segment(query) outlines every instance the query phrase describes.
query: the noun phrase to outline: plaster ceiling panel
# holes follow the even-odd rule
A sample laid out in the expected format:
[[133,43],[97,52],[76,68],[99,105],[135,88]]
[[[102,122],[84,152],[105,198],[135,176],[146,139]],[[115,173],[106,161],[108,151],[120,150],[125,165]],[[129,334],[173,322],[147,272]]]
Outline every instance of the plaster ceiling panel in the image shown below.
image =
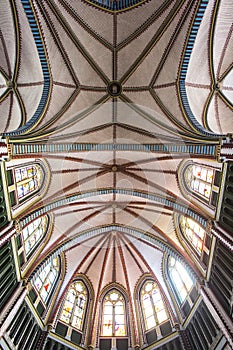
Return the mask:
[[7,98],[2,101],[0,107],[0,115],[5,117],[0,118],[0,127],[3,132],[14,130],[18,128],[21,122],[21,112],[17,97],[12,93],[10,93],[7,97]]
[[142,209],[138,209],[137,212],[132,209],[133,208],[128,209],[128,207],[125,207],[125,210],[116,208],[116,222],[119,223],[124,226],[128,226],[136,228],[140,228],[139,229],[144,231],[148,231],[151,229],[152,225],[150,222],[145,222],[142,220],[141,219],[140,215],[144,214],[143,213],[143,207]]
[[119,142],[123,141],[129,143],[143,144],[146,143],[160,143],[160,140],[155,137],[151,134],[151,136],[149,132],[147,133],[142,130],[135,131],[138,129],[129,129],[126,125],[125,127],[119,126],[117,126],[116,129],[116,137],[118,141]]
[[[134,9],[117,14],[117,44],[119,45],[123,42],[128,40],[128,38],[134,35],[137,30],[142,29],[145,24],[146,29],[149,24],[155,22],[158,28],[159,26],[173,6],[174,6],[174,1],[171,1],[173,4],[167,7],[165,4],[157,0],[153,0],[146,3],[139,7],[135,7]],[[150,27],[151,32],[155,34],[156,28],[155,26],[154,30]]]
[[[155,85],[162,85],[172,83],[177,81],[178,69],[179,71],[181,56],[181,47],[183,47],[186,39],[190,24],[190,22],[194,12],[194,7],[193,7],[187,11],[186,7],[183,8],[179,12],[173,21],[165,34],[166,36],[168,33],[168,37],[166,40],[166,47],[162,53],[164,54],[163,61],[159,62],[161,66],[156,74]],[[160,40],[164,40],[163,36]],[[186,4],[189,5],[189,2]]]
[[219,98],[217,94],[212,98],[208,111],[207,116],[207,120],[210,128],[216,133],[224,134],[232,131],[232,110],[224,103],[220,97]]
[[202,125],[203,125],[203,116],[206,102],[211,92],[210,88],[207,87],[209,86],[197,86],[190,84],[192,85],[187,84],[186,86],[186,90],[187,96],[191,110],[197,121]]
[[[73,42],[67,33],[61,30],[59,32],[61,40],[72,64],[73,69],[81,85],[91,86],[95,86],[99,87],[106,86],[103,80],[97,72],[99,68],[95,61],[95,58],[90,56],[88,52],[83,53],[83,47],[80,41],[76,35]],[[86,58],[83,56],[86,55]]]
[[139,178],[142,177],[148,182],[148,189],[150,192],[157,191],[158,186],[162,187],[164,190],[169,189],[175,194],[180,194],[180,192],[177,186],[176,179],[175,175],[169,175],[165,174],[162,172],[157,173],[153,172],[154,168],[152,171],[145,171],[147,170],[141,171],[133,170],[133,172],[130,168],[130,172]]
[[31,119],[37,109],[38,106],[41,98],[43,89],[43,85],[39,82],[38,85],[27,85],[21,84],[23,85],[18,85],[18,90],[25,108],[26,116],[27,121]]
[[217,17],[214,30],[213,51],[214,65],[214,69],[218,81],[221,76],[232,63],[233,45],[233,23],[232,25],[233,19],[233,4],[231,0],[224,0],[220,2],[217,14]]
[[17,83],[30,83],[34,82],[43,81],[43,75],[40,62],[38,53],[31,29],[29,25],[28,21],[23,8],[21,2],[17,2],[17,7],[19,19],[20,37],[20,55],[19,59],[20,61],[18,78],[17,79]]
[[[70,85],[74,86],[75,82],[66,64],[72,65],[68,57],[66,61],[62,55],[62,47],[64,47],[64,42],[61,41],[60,34],[60,26],[56,19],[54,15],[50,11],[49,16],[49,25],[45,20],[44,16],[40,13],[40,22],[42,26],[45,39],[45,42],[49,59],[49,62],[51,70],[51,74],[54,82],[59,82],[65,85]],[[47,8],[46,3],[47,2],[43,2],[41,6]],[[64,50],[64,55],[69,56]],[[51,34],[51,29],[52,31],[53,34]],[[38,8],[38,13],[40,11]]]
[[116,260],[115,258],[116,264],[115,262],[116,270],[116,282],[121,284],[122,285],[127,289],[127,281],[126,270],[124,270],[124,260],[121,254],[121,250],[120,249],[116,249]]
[[[173,86],[166,86],[159,88],[155,88],[154,90],[156,95],[165,107],[178,122],[179,123],[187,127],[187,123],[181,111],[180,105],[179,103],[177,89],[175,85],[171,85]],[[178,128],[175,123],[173,124],[172,122],[174,128]]]
[[[141,171],[144,171],[145,164],[147,164],[147,159],[149,161],[148,162],[155,161],[156,159],[154,153],[147,152],[127,151],[117,151],[116,154],[116,163],[120,165],[126,166],[127,168],[126,170],[131,170],[127,167],[133,167],[136,169],[141,169]],[[116,141],[120,143],[120,142],[127,143],[128,140],[121,139]],[[130,142],[131,141],[133,140],[129,140]]]
[[[99,278],[100,276],[100,282],[98,286],[99,287],[98,291],[101,292],[103,288],[111,282],[112,282],[113,278],[113,246],[111,242],[110,248],[106,251],[105,249],[104,256],[105,258],[104,265],[98,268]],[[103,271],[102,269],[103,267]]]
[[[126,86],[148,86],[153,77],[154,74],[161,61],[163,55],[166,50],[169,43],[170,38],[174,31],[174,26],[173,28],[174,23],[172,22],[165,32],[161,36],[155,44],[153,45],[151,50],[147,50],[146,55],[145,53],[142,61],[141,59],[141,63],[125,83]],[[174,82],[176,78],[176,72],[174,75],[174,62],[172,62],[172,65],[168,67],[164,70],[165,74],[162,78],[163,83]],[[138,52],[135,56],[133,52],[133,58],[138,58]],[[132,55],[132,53],[126,51],[126,55]],[[142,38],[144,43],[146,38]],[[153,37],[156,38],[156,33]],[[158,82],[161,83],[161,78]],[[147,39],[146,43],[150,41]],[[180,19],[176,18],[175,21]]]
[[[230,132],[233,132],[233,127],[232,120],[233,116],[232,105],[231,108],[225,103],[219,95],[216,95],[216,110],[218,114],[219,112],[220,123],[223,134],[226,134]],[[210,116],[211,115],[208,115],[208,119]]]
[[[93,59],[108,77],[111,79],[112,73],[112,53],[109,48],[106,48],[101,42],[97,40],[87,31],[81,25],[77,23],[73,17],[66,14],[66,21],[67,21],[72,32],[78,39],[85,49],[91,56]],[[63,14],[64,16],[64,11]]]
[[222,92],[230,102],[233,106],[233,69],[230,70],[230,71],[222,82]]
[[[188,67],[186,78],[186,82],[209,85],[211,84],[209,55],[210,53],[209,41],[210,29],[210,19],[212,15],[214,6],[214,2],[210,2],[205,11],[204,17],[199,28],[194,45]],[[198,67],[198,69],[195,68]]]
[[[126,40],[124,46],[123,44],[118,46],[118,79],[120,79],[130,68],[138,57],[144,50],[150,52],[145,48],[152,39],[156,42],[158,36],[157,32],[160,27],[163,23],[165,19],[169,12],[170,11],[166,10],[164,15],[155,20],[151,25],[147,26],[138,35],[132,36],[131,40]],[[138,68],[134,74],[133,72],[133,77],[130,77],[128,81],[126,82],[127,86],[140,84],[141,85],[145,85],[149,83],[154,71],[159,63],[159,59],[162,54],[162,50],[156,46],[156,54],[155,52],[156,57],[154,59],[150,54],[150,59],[146,59],[146,63],[143,62],[141,65],[146,68],[144,72],[144,78],[142,72],[142,68]],[[126,33],[128,28],[132,25],[135,18],[131,17],[127,24],[119,25],[122,18],[124,22],[124,17],[121,16],[127,15],[127,12],[118,16],[118,32],[122,27]],[[135,30],[131,33],[134,34]],[[164,42],[164,47],[166,44]],[[146,58],[146,53],[144,55]],[[149,64],[149,67],[146,65]]]
[[[64,5],[68,4],[75,12],[75,14],[83,23],[94,31],[98,35],[102,37],[110,43],[113,44],[113,15],[104,11],[101,11],[92,6],[91,6],[83,1],[71,0],[67,1],[65,0],[61,0],[60,3]],[[61,10],[64,14],[64,11],[61,7]],[[60,6],[57,0],[56,3]]]
[[104,139],[105,140],[107,140],[105,142],[112,140],[113,136],[113,131],[114,127],[112,126],[100,126],[91,130],[88,130],[88,127],[82,131],[83,130],[81,130],[76,133],[68,133],[64,135],[64,134],[57,138],[55,136],[51,136],[50,138],[54,143],[58,143],[63,141],[65,142],[68,136],[68,138],[70,143],[77,143],[75,142],[83,143],[87,142],[88,143],[102,143]]
[[[109,258],[109,259],[106,263],[105,259],[106,253],[106,248],[108,247],[104,246],[106,247],[100,248],[99,254],[95,257],[94,255],[97,253],[96,250],[94,252],[86,262],[82,269],[82,272],[85,272],[89,278],[93,285],[95,289],[95,293],[99,292],[98,291],[98,287],[102,288],[107,284],[111,282],[112,282],[112,256],[111,251],[112,249],[110,247]],[[105,280],[103,284],[101,284],[102,278],[106,279]],[[85,269],[89,267],[88,271],[86,273]],[[104,273],[102,273],[102,268],[104,269]],[[91,260],[94,259],[93,261]]]
[[121,241],[120,239],[120,245],[126,266],[127,266],[127,270],[126,270],[128,281],[130,287],[131,297],[133,297],[134,288],[138,280],[142,274],[148,272],[148,269],[138,254],[137,256],[137,251],[134,250],[127,241]]
[[12,77],[13,72],[15,63],[16,55],[15,39],[16,33],[15,35],[14,21],[12,12],[12,8],[10,2],[6,0],[2,0],[4,1],[0,1],[0,14],[1,12],[0,21],[0,29],[1,33],[0,46],[0,66],[9,77]]
[[118,173],[117,171],[116,182],[116,187],[119,188],[126,188],[131,190],[138,189],[145,191],[148,191],[153,189],[153,187],[152,187],[146,183],[143,182],[144,180],[144,178],[142,178],[143,181],[141,181],[133,177],[131,173],[122,173],[119,171]]
[[[148,119],[149,118],[153,121],[157,121],[162,122],[166,125],[172,127],[172,123],[170,123],[167,117],[163,112],[151,94],[147,91],[138,91],[130,92],[132,91],[128,91],[124,94],[131,100],[133,105],[132,107],[136,106],[140,112],[144,113],[146,119],[148,115]],[[143,116],[138,117],[143,119]],[[132,114],[136,112],[131,112],[131,114]],[[151,129],[148,130],[152,131]],[[129,106],[130,108],[130,103]]]
[[7,87],[7,82],[5,78],[1,72],[0,73],[0,97],[6,89]]
[[[70,122],[70,126],[68,125],[65,129],[61,130],[57,129],[55,132],[54,136],[61,135],[78,132],[103,125],[112,122],[112,104],[105,103],[103,104],[97,104],[103,96],[103,93],[97,92],[96,93],[92,92],[91,93],[85,92],[80,92],[78,97],[68,110],[68,112],[63,115],[63,122],[65,119],[65,123],[69,117]],[[90,112],[90,107],[92,110],[92,106],[94,111]],[[61,121],[58,122],[61,123]]]
[[151,269],[162,285],[164,285],[163,279],[161,273],[161,266],[163,255],[163,253],[155,247],[152,247],[147,244],[143,241],[139,240],[135,240],[135,238],[128,236],[128,239],[133,242],[134,245],[144,260],[151,268]]
[[7,88],[6,86],[1,85],[0,90],[0,99],[2,97],[5,92],[6,92]]
[[[49,104],[48,109],[42,121],[39,126],[40,127],[46,123],[51,121],[52,118],[56,115],[61,115],[62,117],[62,113],[59,112],[61,112],[63,108],[68,102],[70,98],[71,98],[75,91],[73,87],[62,86],[53,84],[53,86]],[[60,121],[60,117],[59,120],[56,122],[54,126],[59,125]]]
[[65,280],[63,286],[67,286],[66,285],[69,281],[75,272],[77,273],[80,273],[80,271],[76,271],[77,268],[82,261],[85,256],[87,255],[90,250],[90,247],[84,244],[74,249],[65,252],[67,264],[66,267],[67,267],[66,271],[67,270],[65,277]]

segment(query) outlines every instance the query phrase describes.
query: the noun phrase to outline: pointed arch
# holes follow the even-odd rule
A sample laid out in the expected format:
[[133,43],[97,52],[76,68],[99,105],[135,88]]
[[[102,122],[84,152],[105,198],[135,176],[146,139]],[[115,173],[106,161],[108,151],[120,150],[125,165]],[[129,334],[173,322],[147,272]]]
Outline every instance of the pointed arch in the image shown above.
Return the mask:
[[172,332],[172,321],[168,306],[168,301],[159,284],[157,280],[149,274],[144,274],[140,279],[137,284],[135,288],[135,301],[139,323],[139,329],[142,335],[143,343],[151,344],[158,339],[162,337],[166,336]]
[[18,234],[16,237],[16,244],[18,255],[19,265],[23,273],[27,269],[31,262],[32,258],[38,256],[44,246],[48,240],[51,234],[53,226],[53,216],[50,214],[46,214],[41,216],[40,216],[32,221],[23,226],[22,227],[20,222],[15,224]]
[[128,335],[127,328],[126,305],[126,301],[124,296],[118,288],[112,288],[105,294],[102,300],[101,307],[101,326],[100,335],[104,337],[124,337]]
[[140,290],[140,302],[142,310],[145,332],[153,328],[167,320],[168,320],[168,313],[164,304],[160,290],[158,285],[153,279],[147,280],[143,284]]
[[188,315],[198,296],[198,293],[196,284],[196,280],[193,274],[191,269],[187,268],[188,265],[185,265],[179,261],[180,260],[172,256],[167,254],[164,257],[164,263],[163,261],[165,282],[176,309],[177,313],[182,320]]
[[9,195],[9,206],[12,211],[12,216],[15,217],[41,198],[45,193],[48,187],[50,180],[50,171],[48,163],[43,159],[37,159],[31,160],[27,160],[29,161],[13,160],[5,163],[5,174],[7,187],[7,191]]
[[184,197],[189,198],[190,195],[197,200],[197,206],[200,201],[212,209],[216,209],[218,195],[221,179],[221,172],[219,168],[205,164],[195,162],[191,160],[181,162],[180,166],[178,170],[178,174],[179,184]]
[[78,330],[82,332],[84,323],[87,304],[89,298],[88,291],[85,285],[80,279],[76,281],[72,282],[66,294],[65,299],[62,310],[60,316],[60,320]]
[[174,219],[175,227],[178,238],[188,253],[190,253],[197,266],[203,274],[205,273],[207,268],[209,259],[212,242],[212,237],[211,233],[210,224],[205,227],[200,224],[193,219],[184,215],[174,214]]
[[51,256],[44,261],[44,263],[39,266],[29,278],[30,284],[29,297],[31,301],[36,309],[40,317],[44,319],[47,318],[49,311],[54,303],[57,295],[61,286],[62,281],[64,276],[65,267],[65,263],[64,258],[62,253],[61,255]]
[[179,300],[180,304],[184,302],[192,288],[194,284],[194,282],[188,272],[185,268],[179,261],[174,258],[170,256],[169,255],[168,262],[168,274],[173,287],[177,296],[178,301]]
[[83,344],[86,342],[87,330],[90,322],[92,310],[92,302],[94,299],[94,291],[89,281],[86,276],[80,274],[75,277],[69,284],[65,293],[62,299],[60,310],[59,310],[56,324],[55,333],[72,342],[76,344]]

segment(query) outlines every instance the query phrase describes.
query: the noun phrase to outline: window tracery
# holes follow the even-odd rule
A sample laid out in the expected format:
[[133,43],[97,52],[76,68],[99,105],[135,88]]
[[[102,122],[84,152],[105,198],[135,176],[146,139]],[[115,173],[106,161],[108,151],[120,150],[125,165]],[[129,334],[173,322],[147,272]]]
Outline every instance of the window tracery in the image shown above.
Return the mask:
[[66,295],[64,303],[60,317],[60,320],[69,325],[70,325],[78,330],[82,331],[85,317],[86,310],[88,299],[88,291],[84,283],[80,280],[73,282],[70,286]]
[[33,284],[42,301],[46,304],[48,302],[49,298],[53,291],[56,283],[58,279],[59,273],[60,268],[59,257],[57,257],[51,260],[50,260],[44,265],[39,273],[33,280],[32,284]]
[[141,289],[140,296],[141,303],[144,319],[145,327],[146,331],[167,320],[168,316],[158,285],[155,282],[151,280],[147,280],[143,285]]
[[38,164],[31,164],[23,167],[19,167],[15,168],[13,172],[14,174],[14,179],[16,187],[16,194],[18,201],[21,201],[26,197],[40,189],[42,185],[43,179],[43,171],[40,165]]
[[184,236],[191,245],[200,256],[203,250],[205,238],[205,229],[191,218],[181,215],[180,218],[180,225],[181,231]]
[[168,262],[168,272],[172,285],[174,288],[177,296],[180,303],[183,303],[189,294],[194,285],[193,281],[189,274],[182,264],[177,260],[169,255]]
[[[16,225],[16,229],[20,232],[16,237],[16,243],[18,250],[19,264],[21,266],[30,259],[32,255],[40,245],[44,239],[48,232],[50,220],[48,215],[44,215],[32,221],[21,229],[18,228],[18,225]],[[39,251],[35,253],[39,253]]]
[[216,206],[220,183],[220,178],[221,172],[214,168],[209,166],[191,162],[188,162],[188,165],[184,169],[183,178],[185,185],[186,189],[203,201],[205,203],[211,206]]
[[102,306],[103,310],[102,311],[102,330],[101,332],[102,336],[110,337],[115,336],[126,336],[127,334],[126,323],[126,319],[125,300],[122,294],[118,290],[114,289],[108,292],[104,298]]
[[208,202],[211,195],[211,190],[213,182],[214,176],[214,170],[205,166],[204,166],[197,164],[192,164],[194,165],[189,165],[186,170],[186,182],[188,186],[193,192],[197,193],[202,196],[202,198]]
[[26,257],[28,257],[34,249],[36,245],[40,242],[46,233],[47,232],[48,224],[49,220],[47,214],[36,219],[22,229],[22,236],[24,247]]

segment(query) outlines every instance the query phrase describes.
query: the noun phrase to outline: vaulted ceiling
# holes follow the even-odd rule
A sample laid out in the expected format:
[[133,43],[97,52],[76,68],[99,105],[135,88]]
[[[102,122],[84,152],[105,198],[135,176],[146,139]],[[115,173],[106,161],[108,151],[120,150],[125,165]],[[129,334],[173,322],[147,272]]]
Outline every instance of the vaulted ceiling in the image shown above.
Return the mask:
[[[224,134],[232,130],[233,73],[232,68],[232,22],[233,4],[231,0],[213,1],[167,0],[135,1],[127,8],[111,8],[116,2],[80,1],[75,0],[25,1],[4,0],[0,2],[0,91],[1,131],[14,142],[82,143],[86,145],[83,151],[62,153],[49,151],[45,157],[51,171],[51,178],[46,196],[28,212],[56,200],[80,193],[85,194],[65,207],[59,207],[53,212],[54,222],[53,232],[38,261],[69,238],[70,244],[65,252],[67,267],[62,292],[74,274],[83,273],[88,276],[97,296],[104,286],[112,282],[120,283],[133,296],[135,285],[144,273],[154,274],[165,289],[161,271],[163,252],[161,245],[151,242],[151,237],[176,249],[188,259],[176,236],[171,208],[154,200],[150,193],[198,209],[182,196],[177,180],[177,170],[184,156],[159,153],[148,148],[146,144],[180,143],[191,141],[214,142],[217,134]],[[77,235],[82,238],[77,244]]]

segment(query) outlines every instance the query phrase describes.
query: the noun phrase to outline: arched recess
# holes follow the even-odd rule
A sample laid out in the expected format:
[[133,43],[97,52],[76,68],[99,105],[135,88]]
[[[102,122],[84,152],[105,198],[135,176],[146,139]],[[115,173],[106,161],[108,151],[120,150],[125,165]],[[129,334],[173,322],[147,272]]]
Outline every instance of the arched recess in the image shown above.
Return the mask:
[[53,228],[53,214],[45,214],[33,220],[25,225],[21,225],[21,222],[17,222],[15,226],[18,233],[15,238],[15,242],[18,258],[18,262],[22,277],[23,277],[34,260],[37,258],[49,239],[51,235]]
[[131,330],[129,302],[128,297],[126,293],[120,285],[114,283],[105,288],[101,295],[100,300],[99,325],[99,338],[97,341],[100,348],[110,347],[111,348],[119,348],[123,350],[130,348],[131,340],[130,338]]
[[154,342],[171,333],[172,331],[172,323],[171,316],[169,312],[168,301],[159,284],[151,275],[146,274],[142,276],[142,277],[138,282],[135,289],[135,301],[137,309],[138,320],[139,324],[138,326],[140,330],[142,342],[149,345]]
[[221,185],[221,169],[216,166],[204,164],[190,160],[186,160],[181,162],[178,171],[178,179],[180,188],[182,193],[184,197],[194,202],[199,208],[203,210],[203,204],[214,213],[217,203],[220,185]]
[[181,321],[187,317],[198,296],[197,283],[195,277],[190,269],[181,262],[179,258],[177,258],[165,253],[163,263],[163,271],[167,287],[177,313]]
[[43,159],[23,159],[23,161],[14,159],[8,162],[3,162],[2,164],[5,181],[6,200],[7,200],[10,211],[9,215],[13,218],[15,218],[22,213],[27,209],[33,204],[38,201],[44,196],[49,184],[50,180],[50,171],[48,163]]
[[194,261],[196,265],[204,276],[206,274],[213,242],[213,238],[211,232],[211,228],[209,224],[205,227],[200,224],[193,219],[184,215],[174,213],[174,224],[178,238],[181,243],[185,249]]
[[29,298],[35,309],[39,317],[44,320],[44,323],[46,323],[59,291],[64,278],[65,268],[65,261],[64,254],[60,254],[55,256],[50,256],[41,264],[37,268],[29,278]]
[[90,325],[90,321],[92,318],[92,312],[94,296],[94,291],[92,287],[90,282],[85,275],[78,274],[70,283],[67,287],[62,299],[60,309],[57,317],[55,329],[55,333],[64,338],[72,342],[77,345],[83,344],[87,344],[88,339],[87,338]]

